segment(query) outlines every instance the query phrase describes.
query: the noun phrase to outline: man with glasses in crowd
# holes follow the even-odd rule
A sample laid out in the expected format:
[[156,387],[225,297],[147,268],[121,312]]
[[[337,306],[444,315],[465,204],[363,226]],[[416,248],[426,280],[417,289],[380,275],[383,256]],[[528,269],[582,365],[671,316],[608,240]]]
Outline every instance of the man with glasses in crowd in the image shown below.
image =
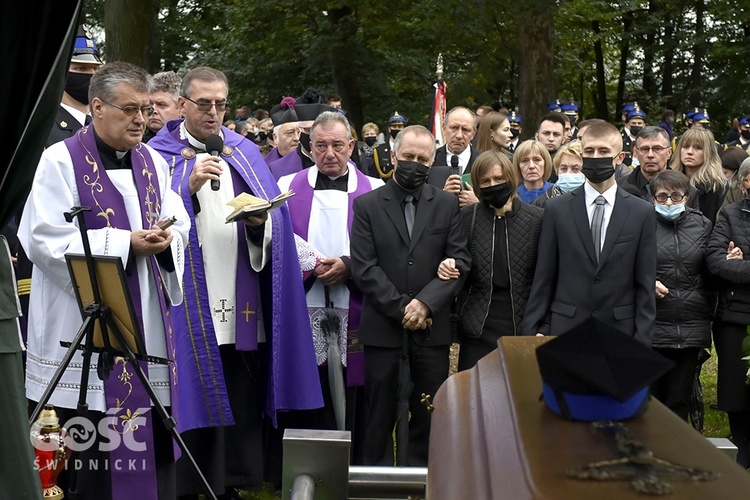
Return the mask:
[[[44,150],[19,228],[19,239],[34,266],[30,308],[26,389],[29,400],[39,402],[67,350],[59,342],[68,341],[81,326],[81,314],[71,286],[65,253],[84,253],[77,221],[67,222],[63,215],[75,205],[92,208],[84,213],[92,254],[119,257],[127,271],[127,279],[148,355],[174,359],[168,304],[181,303],[184,247],[190,223],[180,198],[170,189],[168,166],[161,157],[141,141],[152,108],[149,104],[149,83],[147,71],[128,63],[118,62],[105,65],[93,75],[89,92],[93,121],[71,137]],[[119,358],[107,380],[100,380],[92,373],[87,385],[88,421],[99,429],[108,428],[76,456],[77,488],[81,499],[106,499],[126,490],[129,497],[143,499],[174,497],[174,462],[172,440],[158,417],[141,408],[151,406],[141,382],[133,380],[129,391],[124,382],[134,377],[133,368]],[[56,406],[62,425],[76,415],[83,361],[80,353],[75,355],[48,402]],[[168,365],[148,363],[146,374],[162,404],[175,405],[177,377]],[[176,221],[169,229],[161,229],[156,223],[174,215]],[[143,420],[130,427],[125,415],[139,414]],[[121,462],[139,464],[132,467],[106,467]],[[143,443],[142,452],[131,448],[127,443]],[[93,354],[91,367],[97,366],[99,354]],[[67,486],[68,479],[61,475],[61,486]],[[122,441],[115,434],[129,436]]]
[[[323,405],[305,300],[290,218],[286,206],[227,224],[225,218],[233,209],[226,204],[242,192],[270,200],[280,192],[256,145],[222,125],[228,106],[228,80],[222,72],[209,67],[198,67],[184,75],[178,104],[184,120],[169,122],[149,143],[163,155],[172,170],[172,188],[180,194],[193,224],[186,253],[185,305],[173,311],[180,381],[189,381],[180,392],[181,427],[186,441],[217,494],[236,495],[233,488],[246,488],[263,483],[262,415],[265,410],[275,425],[278,410],[315,409]],[[178,461],[178,494],[195,495],[201,491],[186,463]],[[215,134],[223,138],[223,145],[217,153],[210,144]]]
[[664,129],[654,126],[646,126],[640,130],[635,139],[633,151],[639,164],[628,176],[618,178],[618,184],[623,188],[634,194],[637,192],[640,197],[646,201],[652,203],[652,198],[649,188],[650,181],[657,173],[666,170],[672,153],[668,134]]

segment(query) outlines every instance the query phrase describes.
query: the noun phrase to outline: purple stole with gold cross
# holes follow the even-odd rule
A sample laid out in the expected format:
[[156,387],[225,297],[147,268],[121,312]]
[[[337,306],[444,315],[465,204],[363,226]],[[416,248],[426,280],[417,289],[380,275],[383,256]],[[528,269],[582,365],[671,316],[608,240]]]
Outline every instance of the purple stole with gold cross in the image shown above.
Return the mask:
[[[157,488],[151,405],[147,392],[138,380],[128,361],[117,356],[114,370],[103,385],[107,407],[108,431],[124,436],[111,442],[120,444],[110,451],[110,463],[133,464],[137,466],[112,467],[112,498],[116,500],[128,498],[149,499],[156,498]],[[81,205],[91,207],[91,211],[84,213],[87,229],[111,229],[131,230],[123,198],[106,173],[96,143],[93,125],[81,129],[73,136],[64,141],[71,155]],[[158,220],[161,210],[161,195],[153,159],[142,143],[131,150],[132,172],[141,205],[142,227],[149,230]],[[170,358],[174,360],[175,347],[170,320],[158,264],[152,255],[149,259],[159,299],[166,336],[167,348]],[[127,278],[134,306],[143,334],[147,336],[149,325],[143,325],[140,286],[137,272],[134,268]],[[170,386],[172,398],[172,407],[176,409],[176,367],[170,366]],[[148,363],[140,362],[144,372],[148,374]],[[138,443],[143,451],[130,450]]]

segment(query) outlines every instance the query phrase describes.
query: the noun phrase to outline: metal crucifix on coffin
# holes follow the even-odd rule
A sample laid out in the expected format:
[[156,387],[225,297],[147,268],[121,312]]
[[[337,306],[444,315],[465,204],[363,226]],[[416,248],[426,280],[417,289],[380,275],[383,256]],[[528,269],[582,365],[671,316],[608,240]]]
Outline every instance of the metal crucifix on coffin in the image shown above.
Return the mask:
[[720,474],[703,469],[687,467],[658,458],[639,441],[633,436],[631,432],[620,423],[611,421],[599,421],[592,424],[593,429],[600,431],[615,450],[619,458],[591,463],[584,466],[569,469],[565,472],[570,478],[605,481],[630,480],[631,487],[638,492],[656,495],[665,495],[673,493],[671,485],[667,480],[713,481],[718,478]]

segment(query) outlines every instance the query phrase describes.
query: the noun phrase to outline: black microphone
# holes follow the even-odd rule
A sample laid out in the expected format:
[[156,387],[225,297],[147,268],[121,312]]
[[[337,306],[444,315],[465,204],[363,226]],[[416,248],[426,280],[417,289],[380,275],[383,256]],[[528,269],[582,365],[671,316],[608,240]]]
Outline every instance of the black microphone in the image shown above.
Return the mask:
[[[223,140],[218,134],[214,134],[209,136],[206,140],[205,144],[207,152],[212,156],[218,157],[223,149]],[[220,181],[217,179],[211,179],[211,189],[214,191],[218,191],[220,188]]]
[[453,155],[451,158],[451,174],[455,175],[459,175],[459,160],[457,155]]
[[[459,160],[457,155],[453,155],[451,158],[451,174],[454,175],[460,175],[459,166]],[[461,190],[463,190],[463,183],[461,183]]]

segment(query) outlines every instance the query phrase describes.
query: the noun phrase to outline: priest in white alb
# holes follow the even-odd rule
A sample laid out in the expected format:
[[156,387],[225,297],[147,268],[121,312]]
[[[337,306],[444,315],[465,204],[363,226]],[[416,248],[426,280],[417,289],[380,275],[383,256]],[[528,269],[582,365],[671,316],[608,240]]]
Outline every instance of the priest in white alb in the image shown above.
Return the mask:
[[313,123],[310,136],[310,149],[315,165],[297,173],[282,177],[278,182],[281,192],[292,190],[297,194],[287,202],[290,210],[305,286],[308,310],[323,394],[326,405],[306,419],[305,426],[311,428],[353,430],[354,463],[360,463],[358,456],[361,451],[355,421],[363,409],[363,398],[355,398],[364,381],[362,349],[357,340],[361,302],[361,295],[350,278],[349,237],[352,220],[352,203],[356,197],[384,185],[381,180],[364,176],[349,159],[355,145],[349,124],[344,115],[336,112],[322,112]]

